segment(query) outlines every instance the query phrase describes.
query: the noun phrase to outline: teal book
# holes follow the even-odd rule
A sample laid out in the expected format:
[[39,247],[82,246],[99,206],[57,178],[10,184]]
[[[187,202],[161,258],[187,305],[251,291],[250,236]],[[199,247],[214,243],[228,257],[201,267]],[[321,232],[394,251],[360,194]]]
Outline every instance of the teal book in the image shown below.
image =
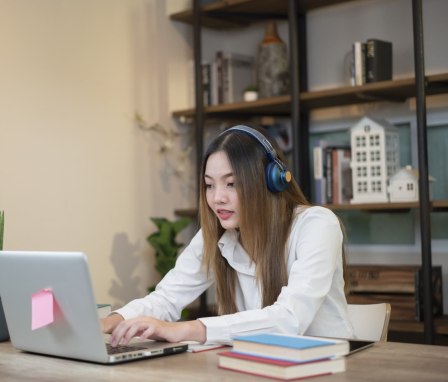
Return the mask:
[[251,355],[291,361],[305,361],[343,356],[349,353],[349,342],[346,340],[294,335],[274,334],[266,333],[268,334],[261,334],[241,336],[234,338],[233,345],[233,351],[236,352]]

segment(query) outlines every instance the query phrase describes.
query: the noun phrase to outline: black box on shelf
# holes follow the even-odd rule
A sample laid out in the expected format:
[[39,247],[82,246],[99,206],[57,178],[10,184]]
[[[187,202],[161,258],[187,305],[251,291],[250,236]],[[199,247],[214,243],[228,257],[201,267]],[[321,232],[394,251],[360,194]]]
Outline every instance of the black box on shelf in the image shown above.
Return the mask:
[[366,43],[366,57],[365,61],[366,71],[366,83],[373,82],[391,80],[392,78],[392,44],[393,43],[376,39],[368,39]]

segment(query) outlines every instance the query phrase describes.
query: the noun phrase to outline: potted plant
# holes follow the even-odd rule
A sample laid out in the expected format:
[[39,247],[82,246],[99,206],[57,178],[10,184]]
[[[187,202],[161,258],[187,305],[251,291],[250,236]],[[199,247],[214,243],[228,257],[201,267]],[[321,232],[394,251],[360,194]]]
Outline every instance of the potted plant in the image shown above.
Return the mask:
[[[184,244],[176,241],[177,235],[190,224],[191,219],[187,217],[183,217],[173,221],[171,221],[165,218],[150,218],[153,223],[157,226],[158,231],[150,234],[147,238],[148,243],[155,249],[156,255],[156,262],[155,267],[162,279],[174,266],[178,255],[178,251]],[[148,289],[150,293],[155,289],[155,285]]]
[[254,101],[258,99],[258,90],[257,86],[253,85],[250,85],[246,87],[243,92],[243,97],[244,101]]

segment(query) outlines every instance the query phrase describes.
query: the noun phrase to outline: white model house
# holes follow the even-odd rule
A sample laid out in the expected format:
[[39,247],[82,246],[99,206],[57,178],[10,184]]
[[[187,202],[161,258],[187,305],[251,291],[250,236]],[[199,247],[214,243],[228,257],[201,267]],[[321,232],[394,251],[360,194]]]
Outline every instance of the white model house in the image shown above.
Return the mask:
[[351,165],[352,169],[353,197],[350,203],[380,203],[389,201],[388,195],[387,184],[388,178],[398,170],[399,166],[399,135],[396,127],[384,120],[379,120],[367,117],[364,117],[351,128],[351,142],[352,158]]
[[[390,177],[388,190],[389,196],[391,202],[411,202],[419,200],[419,195],[418,182],[419,176],[418,171],[414,169],[410,166],[406,166]],[[432,182],[436,179],[430,176],[428,181]],[[430,193],[431,195],[431,188]]]

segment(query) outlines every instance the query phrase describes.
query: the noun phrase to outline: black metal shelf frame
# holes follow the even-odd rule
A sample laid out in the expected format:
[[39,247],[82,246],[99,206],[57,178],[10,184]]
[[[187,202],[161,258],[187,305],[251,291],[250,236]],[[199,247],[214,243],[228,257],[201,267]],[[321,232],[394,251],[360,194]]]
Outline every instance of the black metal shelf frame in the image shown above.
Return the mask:
[[422,0],[412,0],[413,20],[414,56],[416,87],[417,131],[418,153],[419,183],[419,204],[420,220],[421,242],[421,255],[423,278],[424,324],[424,334],[425,342],[429,344],[434,344],[433,302],[432,285],[432,260],[431,237],[430,214],[431,210],[429,193],[427,139],[426,96],[425,65],[424,61],[423,16]]

